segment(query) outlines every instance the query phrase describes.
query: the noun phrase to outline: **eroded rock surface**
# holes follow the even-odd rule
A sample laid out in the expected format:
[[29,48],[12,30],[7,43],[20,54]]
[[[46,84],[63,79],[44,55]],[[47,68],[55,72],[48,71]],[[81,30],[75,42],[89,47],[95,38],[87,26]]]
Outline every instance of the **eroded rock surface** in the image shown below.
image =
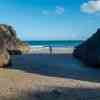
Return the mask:
[[25,51],[23,51],[20,49],[24,47],[25,49],[25,47],[28,48],[28,45],[27,44],[23,42],[17,37],[16,32],[12,26],[3,24],[0,24],[0,67],[7,65],[10,63],[10,55],[15,54],[20,54],[24,52]]

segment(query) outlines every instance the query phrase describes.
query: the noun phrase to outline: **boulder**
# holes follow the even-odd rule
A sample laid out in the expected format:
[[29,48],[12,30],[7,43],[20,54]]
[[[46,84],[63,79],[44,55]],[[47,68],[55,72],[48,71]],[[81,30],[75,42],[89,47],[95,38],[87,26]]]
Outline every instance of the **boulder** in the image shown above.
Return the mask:
[[0,50],[0,67],[5,67],[9,65],[10,65],[11,61],[10,62],[10,57],[9,53],[5,50]]
[[11,26],[6,25],[2,24],[0,24],[0,43],[2,41],[1,45],[0,46],[2,46],[2,48],[10,51],[13,50],[17,50],[16,45],[16,33]]
[[75,47],[75,49],[73,53],[74,58],[75,57],[84,63],[84,64],[95,67],[100,67],[100,29],[98,29],[96,33],[95,33],[88,39],[79,45],[80,46]]
[[3,24],[0,24],[0,67],[3,67],[10,64],[11,62],[10,55],[21,54],[22,54],[22,52],[20,48],[19,49],[19,45],[21,47],[26,46],[24,47],[28,48],[28,44],[27,46],[26,43],[23,42],[17,37],[16,32],[12,26]]

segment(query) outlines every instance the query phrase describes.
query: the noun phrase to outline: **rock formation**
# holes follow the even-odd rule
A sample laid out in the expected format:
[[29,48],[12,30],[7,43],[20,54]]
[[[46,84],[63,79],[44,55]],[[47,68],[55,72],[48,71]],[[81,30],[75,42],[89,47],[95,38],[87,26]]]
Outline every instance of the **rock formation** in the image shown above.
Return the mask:
[[100,29],[98,29],[96,33],[92,35],[89,39],[83,42],[83,43],[76,47],[73,53],[74,57],[75,57],[83,62],[84,64],[95,67],[100,67]]
[[12,26],[7,25],[3,24],[0,24],[0,67],[3,67],[9,64],[10,62],[10,55],[13,54],[19,54],[23,53],[21,49],[19,49],[24,47],[25,49],[25,47],[28,48],[27,44],[26,44],[19,39],[18,38],[16,35],[16,31],[14,30]]

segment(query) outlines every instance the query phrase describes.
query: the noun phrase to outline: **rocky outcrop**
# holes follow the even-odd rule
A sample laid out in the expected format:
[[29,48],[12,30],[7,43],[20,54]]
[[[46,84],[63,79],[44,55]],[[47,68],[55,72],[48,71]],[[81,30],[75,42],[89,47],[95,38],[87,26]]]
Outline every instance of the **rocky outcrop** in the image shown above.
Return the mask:
[[23,42],[18,39],[17,40],[16,44],[17,42],[17,53],[25,54],[30,52],[30,49],[29,44],[28,44],[25,42]]
[[23,47],[21,48],[25,47],[28,48],[28,45],[20,40],[16,35],[16,31],[14,30],[12,26],[7,25],[3,24],[0,24],[0,67],[2,67],[9,64],[10,62],[10,55],[13,54],[20,54],[24,52],[18,47]]
[[90,66],[99,67],[100,67],[100,29],[98,29],[96,33],[92,35],[94,36],[91,37],[87,40],[75,48],[74,52],[73,53],[74,57],[75,57],[80,60],[85,64]]
[[10,65],[11,61],[10,62],[10,57],[9,53],[5,50],[0,50],[0,67],[5,67],[9,65]]

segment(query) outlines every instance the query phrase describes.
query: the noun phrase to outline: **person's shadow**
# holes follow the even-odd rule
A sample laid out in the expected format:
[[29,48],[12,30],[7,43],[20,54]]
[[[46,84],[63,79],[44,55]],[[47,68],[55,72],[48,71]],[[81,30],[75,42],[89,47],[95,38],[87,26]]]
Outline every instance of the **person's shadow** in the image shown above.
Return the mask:
[[57,77],[67,78],[81,80],[97,82],[100,82],[100,70],[98,69],[87,67],[82,64],[74,58],[73,57],[71,54],[51,54],[53,55],[47,54],[27,54],[25,55],[21,55],[13,56],[11,57],[12,63],[12,67],[10,68],[15,69],[22,70],[27,72],[41,74],[39,75],[44,75],[48,76]]

